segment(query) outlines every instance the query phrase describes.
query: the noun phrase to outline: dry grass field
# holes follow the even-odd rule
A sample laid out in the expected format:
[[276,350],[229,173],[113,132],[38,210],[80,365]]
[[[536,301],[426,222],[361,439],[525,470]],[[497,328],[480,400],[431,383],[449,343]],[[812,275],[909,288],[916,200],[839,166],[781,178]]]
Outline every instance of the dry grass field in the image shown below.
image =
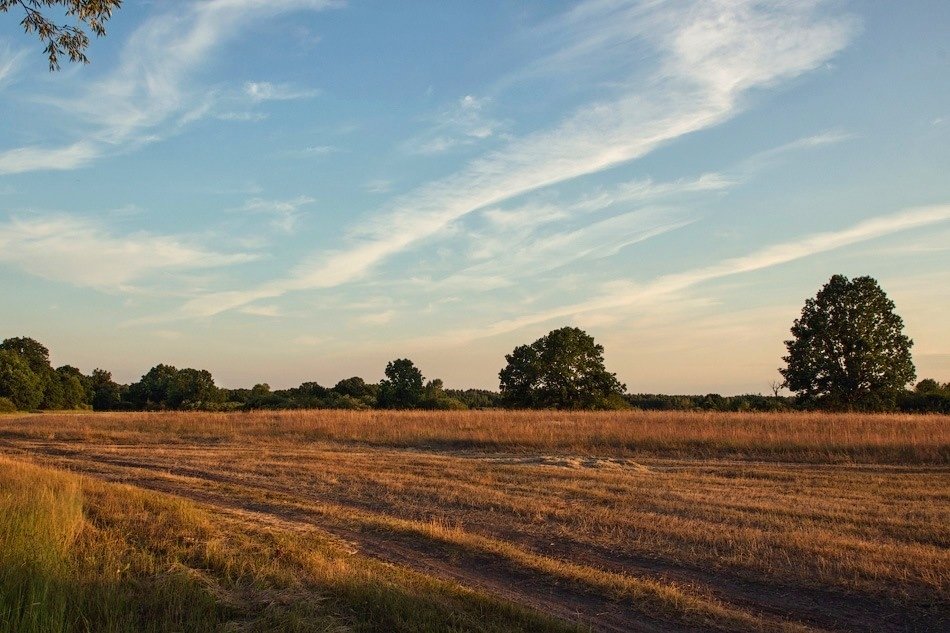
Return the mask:
[[313,631],[941,631],[950,630],[950,421],[946,417],[796,414],[481,412],[421,413],[315,411],[241,414],[113,414],[0,416],[0,631],[121,631],[134,630]]

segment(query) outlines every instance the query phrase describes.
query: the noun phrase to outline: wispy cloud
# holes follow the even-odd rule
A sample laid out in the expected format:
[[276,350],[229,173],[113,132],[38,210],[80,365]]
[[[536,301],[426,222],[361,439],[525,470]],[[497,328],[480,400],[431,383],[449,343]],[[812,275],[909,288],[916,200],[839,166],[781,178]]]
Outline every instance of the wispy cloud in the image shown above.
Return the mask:
[[486,97],[479,98],[473,95],[465,95],[447,109],[439,113],[435,118],[435,123],[426,133],[407,142],[405,146],[410,153],[429,154],[438,154],[462,145],[469,145],[496,135],[502,127],[502,123],[488,116],[486,112],[490,99]]
[[0,91],[14,80],[21,67],[26,54],[26,50],[15,51],[8,45],[0,43]]
[[[60,109],[65,116],[78,118],[77,138],[62,147],[30,146],[0,152],[0,174],[47,169],[71,169],[86,165],[100,156],[160,139],[210,112],[216,95],[214,90],[196,85],[195,77],[223,43],[262,20],[293,11],[329,9],[341,4],[333,0],[210,0],[176,5],[149,18],[126,40],[119,66],[100,79],[83,81],[77,94],[68,99],[56,98],[46,99],[44,103]],[[254,92],[263,97],[284,96],[283,87],[260,83]],[[29,160],[20,160],[25,155]]]
[[[471,240],[473,247],[471,255],[475,262],[437,284],[449,288],[463,282],[467,286],[477,279],[484,278],[482,285],[506,286],[541,273],[569,266],[583,259],[600,259],[617,254],[620,250],[690,224],[680,211],[660,207],[640,209],[606,217],[574,227],[561,228],[564,210],[554,207],[536,209],[527,207],[502,216],[501,224],[495,224],[496,233],[477,233]],[[541,222],[553,222],[557,230],[540,233],[537,229]],[[499,216],[492,212],[493,223],[497,223]]]
[[14,149],[0,153],[0,175],[22,173],[41,170],[70,170],[84,166],[100,155],[100,148],[94,143],[86,141],[79,141],[71,145],[55,148],[33,146]]
[[301,156],[308,157],[325,156],[340,151],[338,147],[330,145],[311,145],[313,146],[308,146],[296,152],[296,155]]
[[363,189],[371,193],[386,193],[392,190],[393,183],[391,180],[385,179],[373,179],[363,183]]
[[227,111],[215,115],[215,118],[225,121],[250,122],[254,122],[266,120],[270,116],[266,113],[247,111]]
[[[357,277],[381,259],[429,235],[470,212],[538,188],[594,172],[643,155],[666,141],[725,120],[738,109],[738,98],[745,88],[803,72],[820,63],[844,45],[850,32],[846,21],[813,22],[794,11],[787,21],[773,15],[759,16],[746,4],[747,11],[726,11],[709,25],[711,16],[704,10],[662,16],[670,24],[663,45],[671,50],[661,72],[645,90],[636,89],[614,101],[586,107],[553,129],[516,140],[506,148],[475,161],[458,174],[425,187],[396,202],[393,209],[381,217],[365,232],[368,238],[350,250],[325,257],[299,269],[296,282],[302,285],[332,285]],[[699,39],[696,30],[707,27],[715,29],[712,43]],[[708,73],[696,73],[693,63],[707,68]],[[690,39],[698,39],[694,47],[687,45]]]
[[312,89],[304,89],[293,86],[289,84],[275,84],[268,82],[246,82],[244,86],[244,91],[245,95],[255,102],[269,101],[279,101],[303,99],[315,97],[319,94],[319,91]]
[[784,144],[757,153],[745,160],[739,168],[743,173],[747,174],[770,166],[783,157],[788,154],[804,150],[809,150],[838,144],[855,138],[855,135],[841,130],[828,130],[823,132],[794,140]]
[[42,217],[12,218],[0,225],[0,262],[11,264],[30,274],[47,279],[110,291],[131,290],[131,285],[158,273],[193,270],[227,266],[253,260],[256,256],[249,254],[227,254],[209,250],[184,237],[139,232],[123,235],[116,234],[107,227],[94,221],[65,215],[53,215]]
[[[667,4],[637,3],[635,11],[619,10],[616,3],[588,2],[565,19],[599,25],[610,32],[626,29],[625,42],[649,43],[656,55],[654,71],[646,78],[638,76],[620,84],[613,96],[581,108],[553,127],[512,139],[506,146],[474,160],[458,172],[398,198],[349,235],[349,248],[317,254],[298,265],[286,279],[279,279],[252,290],[224,293],[199,299],[185,306],[186,313],[209,315],[242,305],[248,297],[277,296],[290,291],[333,287],[361,278],[380,262],[434,235],[473,212],[542,188],[592,174],[638,158],[675,139],[726,121],[742,109],[748,90],[769,85],[819,67],[847,44],[855,29],[853,19],[819,14],[816,3],[757,3],[707,2]],[[567,43],[565,50],[579,45],[585,57],[600,46],[600,56],[622,56],[625,49],[612,46],[606,49],[596,27],[579,30],[586,43]]]
[[255,316],[274,318],[281,316],[281,311],[277,306],[271,305],[248,305],[238,310],[244,314]]
[[899,232],[950,221],[950,204],[905,210],[897,214],[866,220],[844,230],[820,233],[767,247],[744,256],[726,259],[718,263],[679,273],[664,275],[647,284],[639,285],[620,280],[609,285],[608,291],[588,300],[506,320],[485,327],[449,332],[443,338],[455,341],[468,341],[494,336],[552,320],[592,312],[608,311],[631,306],[642,306],[709,281],[768,268]]
[[289,233],[295,228],[302,214],[301,208],[315,202],[314,198],[302,195],[289,200],[271,200],[260,198],[254,198],[247,201],[243,206],[235,211],[267,215],[271,217],[271,225],[278,230]]
[[368,314],[358,317],[358,321],[363,324],[370,325],[383,325],[389,323],[394,318],[396,314],[394,310],[387,310],[379,313]]

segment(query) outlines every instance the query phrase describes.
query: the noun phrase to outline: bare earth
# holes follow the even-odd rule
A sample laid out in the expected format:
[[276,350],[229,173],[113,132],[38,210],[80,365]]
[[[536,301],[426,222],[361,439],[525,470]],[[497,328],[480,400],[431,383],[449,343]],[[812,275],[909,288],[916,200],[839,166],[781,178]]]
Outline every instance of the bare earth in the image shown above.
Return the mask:
[[950,469],[940,464],[812,464],[734,460],[481,452],[434,447],[385,447],[353,441],[269,442],[265,439],[182,437],[150,443],[84,438],[60,439],[55,434],[0,432],[0,453],[96,477],[189,498],[246,522],[288,530],[320,528],[363,554],[495,594],[598,631],[707,630],[710,625],[655,611],[627,595],[618,578],[646,579],[776,623],[799,623],[814,629],[842,631],[950,631],[950,532]]

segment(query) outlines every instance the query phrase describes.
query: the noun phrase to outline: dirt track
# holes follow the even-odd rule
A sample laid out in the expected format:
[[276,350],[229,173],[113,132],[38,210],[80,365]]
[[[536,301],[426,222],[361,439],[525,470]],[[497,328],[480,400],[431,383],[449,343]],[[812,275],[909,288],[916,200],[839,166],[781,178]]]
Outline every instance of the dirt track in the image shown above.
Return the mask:
[[[519,566],[500,555],[453,546],[439,540],[354,521],[352,513],[419,520],[425,517],[451,522],[455,512],[464,517],[464,530],[508,541],[526,550],[587,567],[668,582],[751,611],[828,630],[869,631],[947,631],[946,605],[907,602],[860,592],[795,583],[751,574],[639,555],[580,539],[572,539],[544,524],[529,530],[500,519],[489,503],[483,512],[471,512],[464,497],[476,492],[462,488],[457,498],[423,510],[400,503],[401,496],[389,497],[361,479],[367,464],[396,464],[393,470],[414,469],[413,475],[435,487],[449,462],[478,460],[478,468],[543,468],[545,476],[561,476],[547,471],[584,468],[584,463],[559,464],[545,457],[513,465],[505,456],[476,456],[339,445],[270,450],[260,446],[180,444],[159,447],[29,440],[10,438],[0,440],[0,452],[96,477],[186,497],[246,522],[292,530],[316,528],[340,538],[365,555],[484,590],[598,631],[681,631],[705,628],[648,616],[615,597],[580,583],[564,582]],[[352,480],[340,469],[327,482],[313,480],[314,464],[353,463]],[[689,463],[632,463],[601,466],[644,471],[690,467]],[[420,488],[411,492],[434,500],[430,491]],[[392,486],[399,488],[410,484],[393,476]]]

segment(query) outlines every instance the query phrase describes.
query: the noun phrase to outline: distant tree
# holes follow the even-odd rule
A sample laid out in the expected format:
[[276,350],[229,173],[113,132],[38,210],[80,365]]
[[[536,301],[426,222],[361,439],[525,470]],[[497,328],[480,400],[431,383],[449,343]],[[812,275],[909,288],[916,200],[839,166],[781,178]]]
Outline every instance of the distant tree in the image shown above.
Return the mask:
[[564,327],[553,331],[529,345],[521,345],[506,356],[507,366],[499,372],[501,394],[505,405],[512,407],[574,409],[626,408],[626,402],[623,397],[626,387],[616,379],[616,374],[606,371],[603,355],[604,349],[589,335],[577,327]]
[[55,371],[62,388],[63,396],[63,407],[69,409],[74,409],[91,405],[92,401],[91,393],[89,387],[89,377],[83,375],[79,369],[66,365],[58,368]]
[[66,403],[65,389],[60,377],[52,368],[47,368],[43,373],[41,377],[43,385],[43,398],[40,404],[40,409],[53,410],[59,410],[69,408]]
[[934,379],[928,378],[918,382],[913,391],[904,392],[899,401],[899,406],[902,411],[926,413],[950,413],[950,383],[941,384]]
[[782,358],[788,365],[779,370],[785,379],[785,386],[797,393],[801,401],[833,409],[885,410],[894,408],[906,385],[915,379],[915,372],[910,350],[913,343],[903,332],[903,321],[894,311],[895,306],[873,278],[865,276],[850,280],[842,275],[834,275],[815,297],[807,300],[801,314],[791,329],[793,338],[785,342],[789,354]]
[[916,384],[915,389],[916,393],[935,393],[941,391],[941,386],[937,381],[931,378],[927,378],[922,380]]
[[304,382],[299,387],[291,391],[295,391],[297,395],[309,398],[325,398],[330,390],[320,385],[318,382]]
[[32,371],[38,375],[43,375],[45,371],[51,368],[49,356],[49,349],[34,339],[27,337],[12,337],[4,340],[0,344],[0,349],[11,351],[17,354],[26,361]]
[[421,371],[408,359],[396,359],[388,363],[385,371],[386,379],[380,381],[378,395],[378,407],[392,409],[405,409],[417,407],[424,396],[424,378]]
[[[51,71],[60,69],[59,58],[64,55],[72,62],[89,63],[85,52],[89,44],[89,38],[82,26],[86,25],[96,36],[106,35],[105,23],[111,18],[112,11],[120,7],[122,0],[0,0],[0,12],[7,12],[15,8],[22,9],[23,15],[20,24],[27,34],[34,33],[45,46],[45,50]],[[50,8],[61,11],[65,16],[74,20],[74,24],[60,24],[44,15],[41,8]]]
[[168,383],[166,399],[164,403],[167,408],[193,410],[206,409],[214,409],[224,400],[222,392],[217,388],[209,371],[190,368],[185,368],[177,371]]
[[258,383],[253,386],[251,390],[251,397],[259,397],[269,395],[271,391],[270,385],[266,383]]
[[376,385],[367,384],[361,377],[352,377],[340,380],[332,389],[340,395],[348,396],[359,399],[368,396],[373,396],[376,392]]
[[40,406],[44,395],[42,378],[32,371],[27,361],[19,354],[8,349],[0,349],[0,396],[7,398],[20,410],[31,410],[36,409]]
[[423,398],[419,404],[420,408],[432,410],[464,410],[469,408],[465,403],[446,392],[443,381],[437,378],[426,382],[423,392]]
[[111,372],[97,368],[93,370],[89,380],[90,402],[95,410],[115,410],[121,408],[122,404],[122,389],[120,385],[113,381]]
[[145,409],[156,409],[167,408],[169,392],[178,372],[177,368],[171,365],[159,364],[152,368],[136,383],[130,385],[128,395],[130,401],[136,408]]
[[39,389],[42,395],[38,404],[31,408],[56,409],[63,408],[63,388],[50,363],[48,349],[36,340],[28,337],[13,337],[4,340],[0,345],[0,349],[5,350],[18,355],[29,367],[38,380]]
[[448,389],[444,390],[448,396],[462,403],[468,408],[478,409],[493,408],[501,407],[501,395],[496,391],[481,389],[473,389]]

